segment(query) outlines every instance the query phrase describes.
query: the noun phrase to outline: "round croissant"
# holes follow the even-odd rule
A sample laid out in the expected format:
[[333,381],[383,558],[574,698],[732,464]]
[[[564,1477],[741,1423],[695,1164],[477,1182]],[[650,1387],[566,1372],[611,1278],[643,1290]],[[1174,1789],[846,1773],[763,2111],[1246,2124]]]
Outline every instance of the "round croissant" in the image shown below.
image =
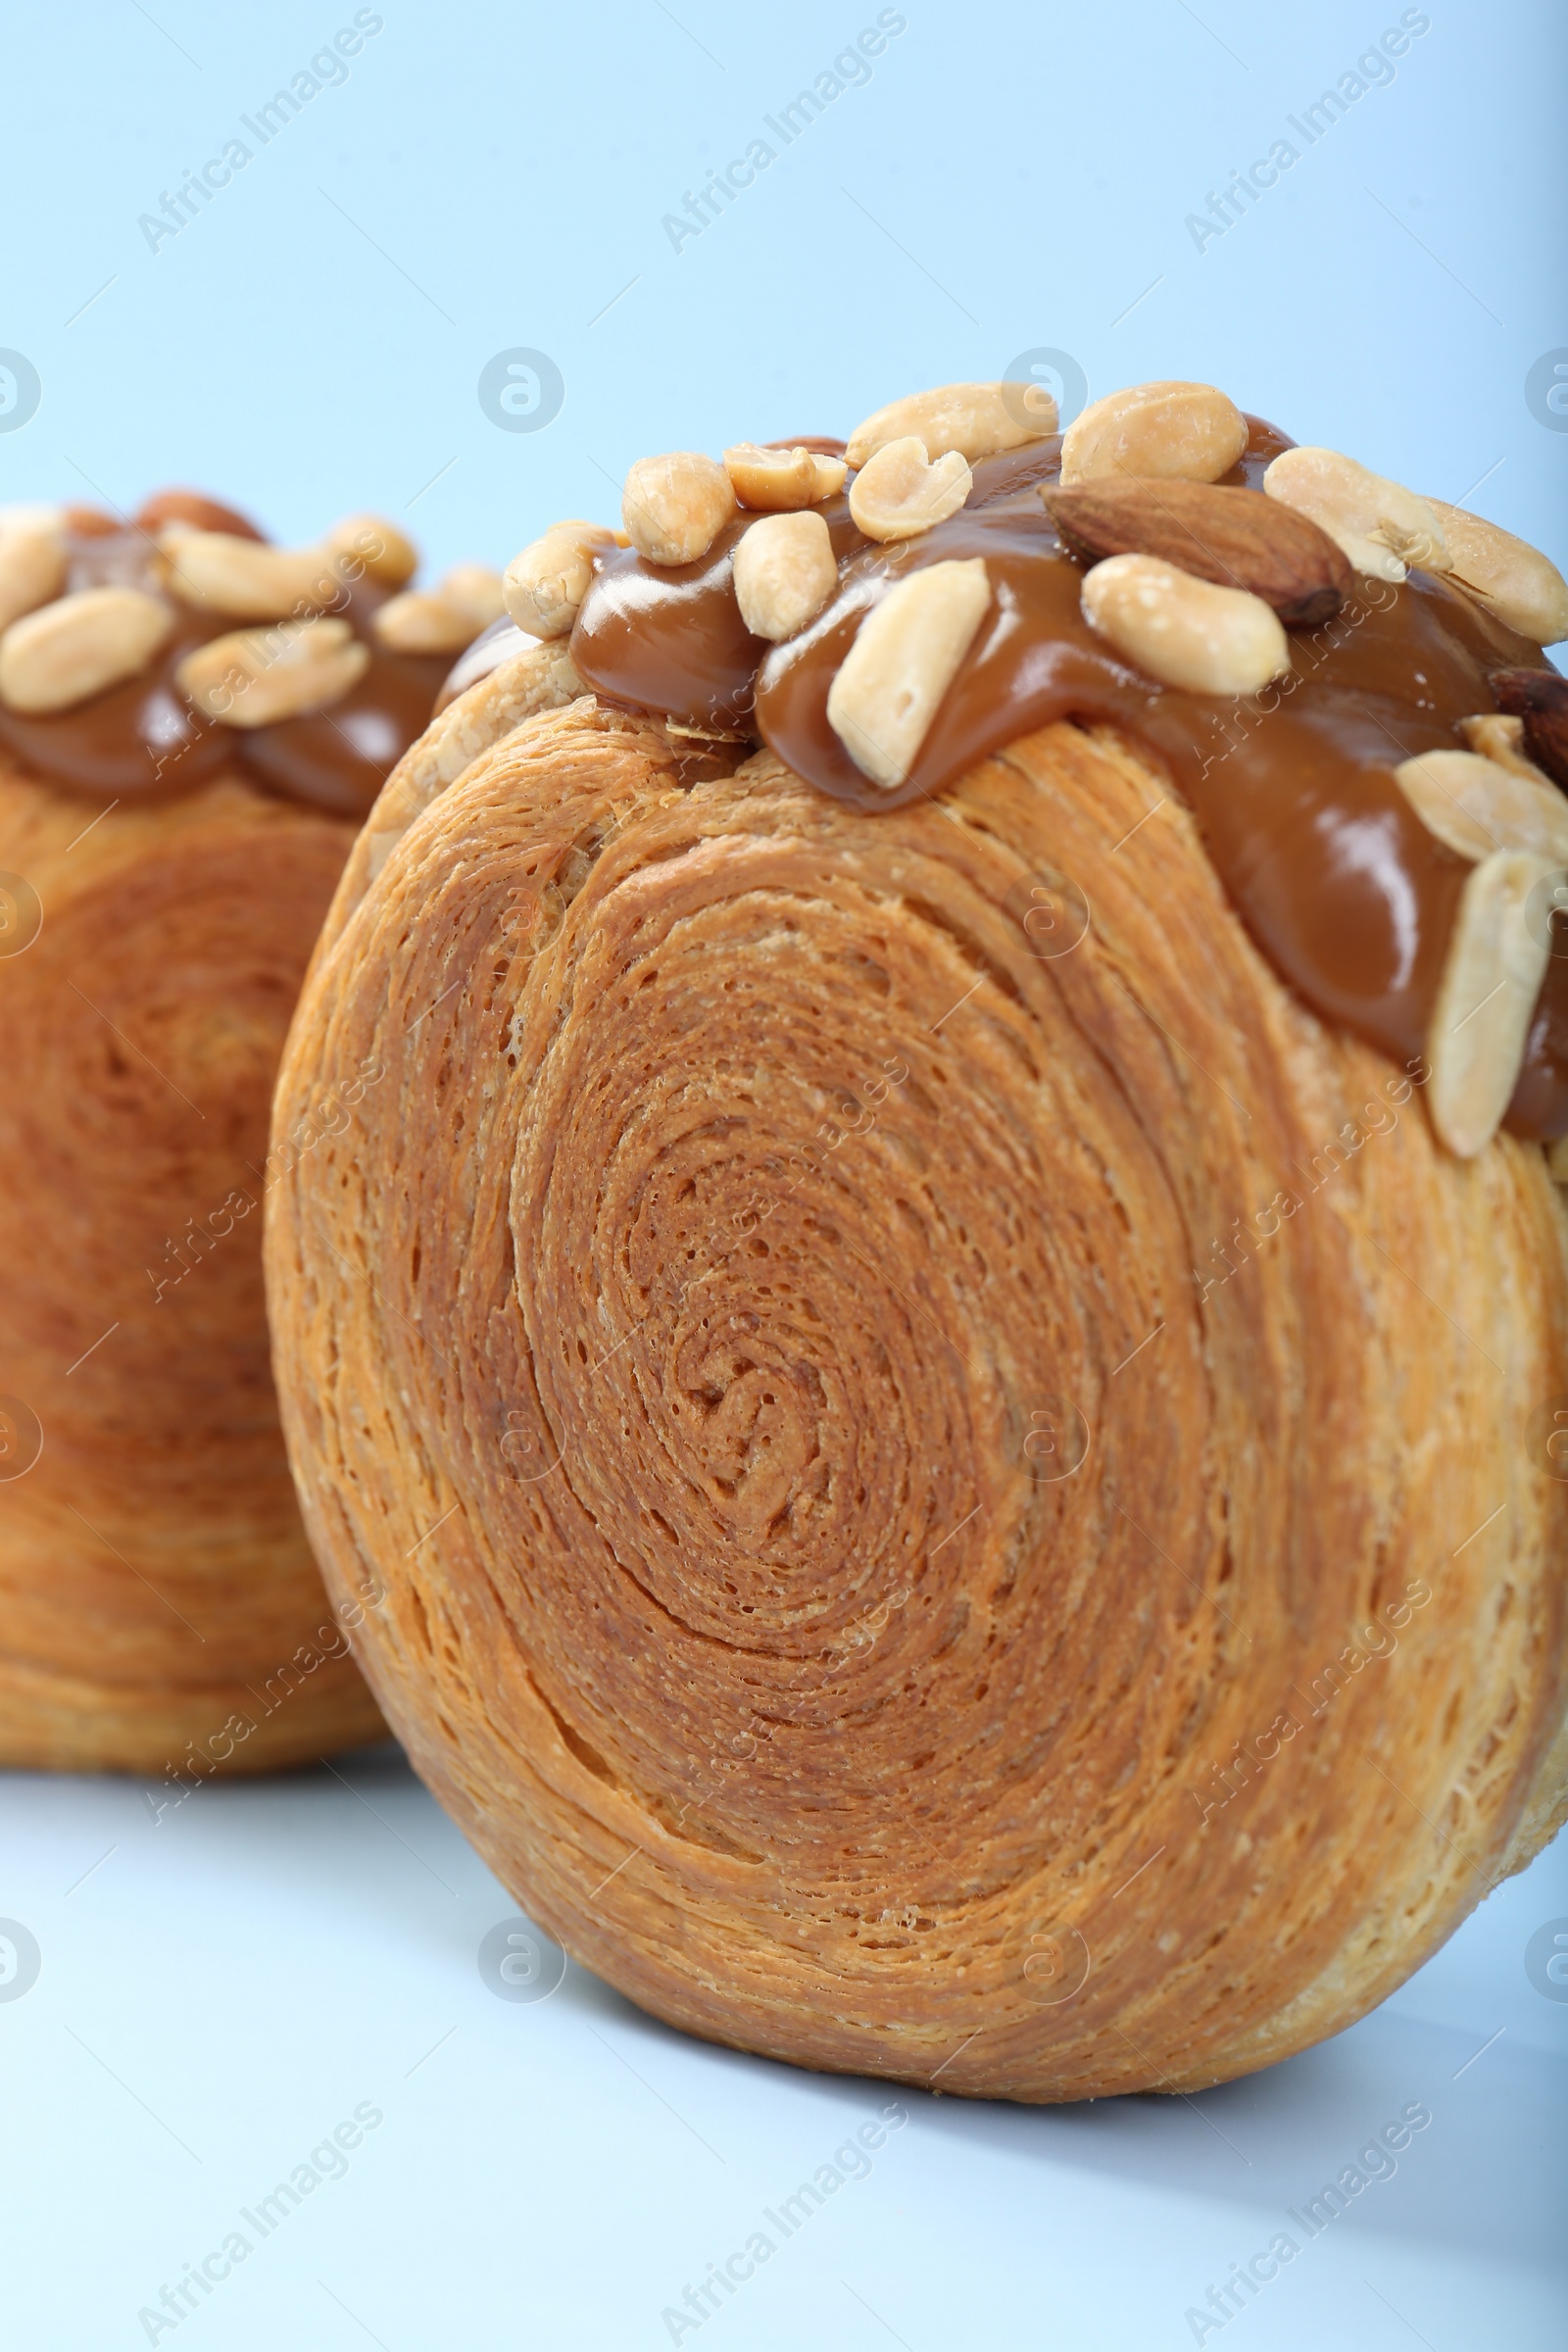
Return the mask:
[[7,1058],[6,1102],[0,1123],[0,1261],[6,1265],[0,1424],[0,1763],[168,1773],[187,1788],[215,1769],[257,1769],[374,1735],[379,1719],[320,1588],[290,1488],[271,1389],[258,1246],[270,1086],[300,981],[352,835],[345,824],[226,778],[160,808],[94,812],[0,759],[0,826],[13,918],[0,977]]
[[345,1072],[268,1155],[267,1105],[292,1004],[355,830],[397,758],[423,726],[446,665],[500,608],[500,576],[463,565],[433,593],[400,593],[417,559],[401,531],[371,515],[350,517],[311,549],[272,547],[244,515],[194,491],[156,493],[131,519],[92,508],[0,509],[0,1007],[7,1055],[0,1150],[0,1763],[162,1775],[175,1803],[213,1773],[287,1763],[376,1735],[381,1719],[353,1663],[349,1635],[376,1592],[330,1611],[298,1519],[271,1387],[260,1261],[261,1201],[278,1170],[347,1121],[384,1070]]
[[663,726],[580,696],[564,650],[540,648],[461,698],[394,776],[343,881],[285,1055],[275,1113],[283,1134],[347,1071],[385,1062],[389,1077],[269,1195],[268,1272],[286,1433],[310,1530],[336,1598],[384,1585],[357,1653],[418,1769],[529,1914],[634,2000],[699,2034],[807,2064],[1033,2100],[1212,2084],[1348,2025],[1396,1985],[1555,1825],[1566,1782],[1562,1560],[1568,1497],[1537,1441],[1540,1409],[1568,1389],[1564,1217],[1541,1149],[1503,1134],[1464,1160],[1436,1142],[1413,1070],[1319,1021],[1260,957],[1167,784],[1114,731],[1054,722],[975,764],[944,794],[869,814],[803,784],[769,752],[683,762]]

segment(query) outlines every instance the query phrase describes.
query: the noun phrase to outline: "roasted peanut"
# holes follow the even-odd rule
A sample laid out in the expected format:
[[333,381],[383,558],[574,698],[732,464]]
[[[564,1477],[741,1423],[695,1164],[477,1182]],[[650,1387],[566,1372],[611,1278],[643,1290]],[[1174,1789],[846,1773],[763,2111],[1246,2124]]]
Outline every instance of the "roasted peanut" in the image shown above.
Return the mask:
[[194,649],[176,665],[176,682],[194,706],[207,715],[242,729],[252,729],[327,708],[341,699],[362,677],[369,662],[369,649],[354,638],[349,622],[334,616],[281,621],[276,626],[232,632]]
[[1129,554],[1110,558],[1095,566],[1084,578],[1081,597],[1085,618],[1120,652],[1163,684],[1201,694],[1242,696],[1255,693],[1292,664],[1283,625],[1269,605],[1250,592],[1213,585],[1152,557]]
[[399,588],[412,578],[417,567],[417,551],[404,533],[387,518],[368,513],[342,517],[324,536],[322,544],[329,557],[349,560],[338,567],[355,577],[352,566],[357,562],[368,576],[384,587]]
[[883,444],[856,474],[848,497],[853,520],[867,537],[885,543],[910,538],[948,518],[964,505],[972,485],[972,470],[963,456],[952,451],[931,462],[919,437],[910,435]]
[[134,588],[105,585],[62,597],[13,621],[0,639],[0,700],[20,712],[42,713],[69,709],[142,671],[168,638],[173,621],[171,610],[161,599]]
[[1517,1085],[1533,1014],[1549,956],[1549,934],[1544,924],[1531,924],[1527,912],[1533,894],[1558,870],[1551,859],[1521,851],[1497,850],[1477,863],[1465,883],[1432,1016],[1427,1045],[1429,1112],[1440,1139],[1459,1157],[1474,1157],[1495,1134]]
[[1542,776],[1519,771],[1474,752],[1439,748],[1411,758],[1395,768],[1396,783],[1430,832],[1459,855],[1476,863],[1498,850],[1526,851],[1568,865],[1568,798]]
[[1202,483],[1215,482],[1235,466],[1247,445],[1247,418],[1217,388],[1200,383],[1157,380],[1113,393],[1087,407],[1068,429],[1062,441],[1060,482],[1065,487],[1102,475],[1183,479]]
[[749,526],[736,545],[733,560],[734,586],[743,620],[752,633],[777,643],[796,634],[823,608],[836,589],[839,574],[826,522],[818,513],[804,512],[767,514]]
[[1262,485],[1266,494],[1307,515],[1332,537],[1357,570],[1393,582],[1402,581],[1410,564],[1443,571],[1449,565],[1443,529],[1430,503],[1338,452],[1304,445],[1280,454],[1266,469]]
[[62,532],[54,520],[6,526],[0,517],[0,632],[24,614],[59,597],[66,583],[67,562]]
[[1499,526],[1443,502],[1425,501],[1437,516],[1449,558],[1448,576],[1509,626],[1544,648],[1568,637],[1568,581],[1544,554]]
[[738,502],[746,510],[767,513],[793,512],[812,507],[835,495],[842,487],[847,471],[846,462],[802,448],[778,449],[740,443],[723,452],[723,465]]
[[905,784],[940,705],[976,637],[992,597],[984,559],[942,561],[909,573],[888,592],[866,617],[834,679],[827,700],[827,718],[858,768],[876,784],[891,791]]
[[623,494],[622,518],[632,544],[647,561],[672,566],[698,561],[736,513],[735,493],[725,468],[700,453],[676,452],[637,461],[628,471]]
[[569,634],[594,575],[594,560],[616,546],[615,534],[602,526],[578,519],[560,522],[518,553],[507,569],[502,584],[506,612],[519,628],[539,639],[550,639]]
[[910,436],[918,439],[932,461],[954,452],[971,463],[1050,435],[1057,429],[1054,398],[1041,386],[998,382],[960,383],[904,397],[877,411],[857,427],[846,448],[849,465],[859,468],[883,447]]

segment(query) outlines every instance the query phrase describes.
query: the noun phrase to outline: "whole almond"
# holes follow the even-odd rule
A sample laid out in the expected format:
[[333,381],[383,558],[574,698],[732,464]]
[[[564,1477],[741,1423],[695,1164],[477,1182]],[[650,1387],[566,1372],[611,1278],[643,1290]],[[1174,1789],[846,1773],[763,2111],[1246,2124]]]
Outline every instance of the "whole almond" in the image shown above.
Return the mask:
[[0,632],[24,614],[59,596],[66,582],[67,561],[62,533],[57,521],[44,521],[0,529]]
[[1212,484],[1237,464],[1247,445],[1248,425],[1240,410],[1217,387],[1192,382],[1158,380],[1112,393],[1084,409],[1062,438],[1060,479],[1065,487],[1100,476],[1175,478]]
[[14,710],[37,715],[71,708],[144,670],[170,634],[173,614],[161,599],[134,588],[108,585],[62,597],[13,621],[0,640],[0,698]]
[[1525,748],[1534,761],[1564,791],[1568,793],[1568,678],[1553,668],[1511,667],[1493,671],[1488,679],[1501,711],[1522,719]]
[[285,620],[271,627],[236,631],[199,646],[181,660],[174,674],[181,690],[204,714],[242,729],[256,728],[326,709],[337,702],[361,679],[370,660],[369,648],[354,638],[349,622],[339,616]]
[[1351,588],[1352,568],[1337,545],[1315,523],[1252,490],[1180,481],[1125,481],[1102,478],[1071,488],[1041,485],[1041,497],[1068,550],[1092,564],[1119,554],[1148,554],[1213,584],[1243,589],[1269,604],[1288,626],[1313,626],[1333,616]]
[[1153,557],[1124,553],[1097,564],[1084,578],[1081,595],[1084,617],[1123,655],[1164,684],[1198,694],[1223,696],[1252,695],[1291,666],[1290,651],[1278,616],[1262,599],[1244,591],[1213,585]]

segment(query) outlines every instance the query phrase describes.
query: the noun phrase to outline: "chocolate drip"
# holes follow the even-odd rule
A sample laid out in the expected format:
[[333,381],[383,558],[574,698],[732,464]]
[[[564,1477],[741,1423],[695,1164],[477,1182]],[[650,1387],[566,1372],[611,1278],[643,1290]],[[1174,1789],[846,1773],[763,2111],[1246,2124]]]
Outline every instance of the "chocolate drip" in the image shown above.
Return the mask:
[[[1054,719],[1119,727],[1163,770],[1195,812],[1221,881],[1267,957],[1316,1012],[1410,1063],[1422,1053],[1467,863],[1428,834],[1395,783],[1392,769],[1415,753],[1457,744],[1456,721],[1495,708],[1488,673],[1502,666],[1541,663],[1541,652],[1438,576],[1415,571],[1400,587],[1358,575],[1352,597],[1331,622],[1292,634],[1293,672],[1253,699],[1208,698],[1162,686],[1123,662],[1081,616],[1082,568],[1064,550],[1038,495],[1060,472],[1058,437],[976,464],[970,502],[952,519],[899,546],[873,545],[856,532],[843,498],[823,506],[841,566],[839,595],[799,638],[768,648],[744,632],[731,583],[735,524],[699,564],[666,571],[623,551],[604,563],[573,631],[572,657],[583,676],[608,698],[694,723],[719,719],[762,738],[799,775],[835,797],[876,811],[938,793],[982,758]],[[931,563],[979,556],[986,562],[994,605],[901,790],[881,791],[856,767],[826,719],[827,691],[866,612],[899,579]],[[1514,1133],[1543,1140],[1568,1131],[1568,957],[1550,964],[1507,1123]],[[1248,450],[1226,481],[1253,489],[1288,438],[1252,417]]]

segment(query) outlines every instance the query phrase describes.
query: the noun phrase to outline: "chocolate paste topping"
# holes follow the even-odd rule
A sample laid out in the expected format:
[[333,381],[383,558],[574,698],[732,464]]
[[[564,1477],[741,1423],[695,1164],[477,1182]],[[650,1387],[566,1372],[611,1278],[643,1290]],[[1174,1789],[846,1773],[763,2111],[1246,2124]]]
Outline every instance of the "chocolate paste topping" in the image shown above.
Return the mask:
[[[841,566],[839,595],[800,636],[775,648],[746,632],[733,592],[731,551],[751,515],[729,527],[697,564],[662,568],[624,549],[602,560],[571,637],[572,661],[604,698],[719,735],[761,738],[801,776],[835,797],[874,811],[939,792],[984,756],[1054,720],[1115,724],[1134,740],[1194,808],[1218,874],[1264,955],[1315,1011],[1409,1063],[1422,1054],[1467,863],[1428,833],[1396,785],[1392,769],[1414,753],[1458,745],[1457,720],[1496,708],[1488,674],[1506,665],[1541,665],[1542,652],[1436,575],[1416,571],[1399,587],[1357,574],[1352,595],[1333,621],[1290,634],[1293,670],[1254,698],[1208,698],[1162,686],[1121,660],[1081,616],[1082,566],[1065,553],[1038,493],[1059,475],[1059,439],[978,462],[969,502],[956,515],[908,542],[878,546],[858,533],[843,496],[821,506]],[[994,604],[901,789],[881,791],[855,766],[826,719],[827,691],[867,611],[900,579],[929,563],[980,556],[986,561]],[[1550,961],[1507,1123],[1515,1134],[1544,1140],[1568,1131],[1568,956]],[[1250,417],[1248,449],[1226,482],[1253,488],[1288,438]]]
[[[357,686],[328,709],[250,731],[223,725],[191,709],[174,680],[179,662],[196,646],[250,624],[226,615],[199,612],[169,595],[176,622],[168,642],[143,673],[63,712],[31,716],[0,707],[0,741],[31,771],[58,786],[86,796],[145,804],[187,796],[224,771],[238,771],[280,796],[357,819],[368,811],[392,766],[422,731],[447,669],[448,658],[388,653],[370,632],[370,617],[391,592],[367,578],[348,584],[332,608],[370,648],[370,663]],[[258,540],[264,537],[247,518],[194,493],[171,489],[149,499],[128,526],[89,509],[68,513],[68,593],[104,584],[132,586],[159,595],[153,533],[172,519]]]

